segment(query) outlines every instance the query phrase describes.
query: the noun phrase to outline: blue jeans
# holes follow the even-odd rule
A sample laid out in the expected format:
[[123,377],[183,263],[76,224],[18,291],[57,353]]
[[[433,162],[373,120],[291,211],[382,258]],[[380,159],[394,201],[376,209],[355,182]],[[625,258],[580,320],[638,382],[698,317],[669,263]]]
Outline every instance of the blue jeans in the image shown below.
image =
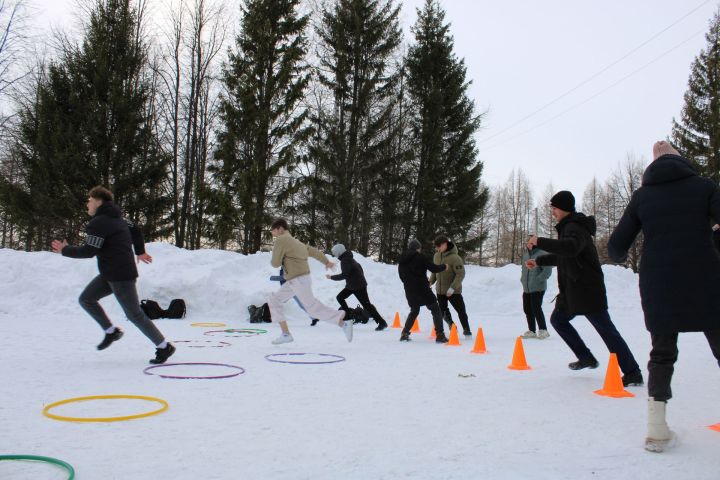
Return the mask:
[[[584,315],[596,330],[611,353],[616,353],[620,368],[624,374],[631,373],[640,368],[626,343],[612,322],[607,310],[591,313]],[[556,307],[551,315],[550,322],[560,336],[570,348],[579,360],[586,360],[594,357],[570,322],[576,316],[567,314]]]

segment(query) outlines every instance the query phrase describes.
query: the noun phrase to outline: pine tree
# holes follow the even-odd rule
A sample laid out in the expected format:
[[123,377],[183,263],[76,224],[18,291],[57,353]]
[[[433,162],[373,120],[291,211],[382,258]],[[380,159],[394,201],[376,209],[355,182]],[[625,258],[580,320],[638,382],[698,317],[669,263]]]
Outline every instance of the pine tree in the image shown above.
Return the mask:
[[720,11],[711,21],[709,30],[706,35],[707,47],[694,59],[688,83],[688,89],[684,96],[684,104],[679,122],[673,119],[672,140],[682,154],[695,163],[703,174],[711,178],[716,182],[720,181]]
[[279,185],[279,177],[297,162],[299,151],[308,134],[306,123],[307,113],[301,105],[309,78],[308,68],[304,61],[307,41],[304,32],[309,17],[297,13],[300,0],[245,0],[242,9],[243,16],[240,33],[235,40],[236,51],[230,53],[223,80],[228,93],[222,101],[221,111],[224,129],[219,135],[219,146],[214,157],[221,163],[214,168],[225,194],[238,198],[237,207],[225,201],[224,217],[228,219],[233,217],[232,209],[236,208],[242,227],[241,250],[246,253],[258,251],[262,243],[262,232],[269,222],[271,195],[270,187]]
[[400,7],[391,0],[339,0],[323,11],[321,22],[317,32],[320,40],[320,65],[318,69],[319,82],[331,98],[326,105],[321,105],[313,119],[318,133],[311,146],[309,153],[314,170],[311,196],[313,204],[322,206],[313,228],[321,238],[313,239],[323,244],[338,241],[364,254],[368,253],[375,230],[376,188],[386,168],[397,128],[392,125],[391,118],[395,101],[394,88],[398,73],[392,67],[392,58],[401,42],[401,32],[398,19]]
[[436,0],[426,0],[423,10],[418,12],[418,18],[412,30],[416,40],[407,54],[408,88],[415,109],[413,131],[417,169],[417,187],[414,196],[415,226],[417,237],[428,243],[437,233],[444,233],[468,250],[477,249],[481,238],[471,238],[470,227],[487,201],[487,191],[481,188],[482,163],[478,161],[474,136],[480,125],[481,117],[475,114],[472,100],[467,97],[469,83],[466,79],[466,68],[463,59],[457,59],[453,51],[453,39],[449,32],[449,25],[444,23],[445,15]]

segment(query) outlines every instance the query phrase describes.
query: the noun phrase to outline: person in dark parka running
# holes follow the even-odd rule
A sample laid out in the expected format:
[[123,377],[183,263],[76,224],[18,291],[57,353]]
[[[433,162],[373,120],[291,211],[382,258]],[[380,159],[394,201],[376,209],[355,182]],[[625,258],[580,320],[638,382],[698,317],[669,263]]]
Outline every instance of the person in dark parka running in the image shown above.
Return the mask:
[[665,415],[666,402],[672,397],[671,380],[678,355],[677,341],[679,332],[703,332],[720,366],[720,258],[713,244],[713,236],[709,220],[720,221],[720,189],[712,180],[700,177],[689,161],[682,157],[669,143],[662,141],[655,144],[653,150],[654,161],[647,167],[642,178],[642,186],[634,192],[622,218],[609,239],[608,252],[613,261],[624,262],[628,251],[639,232],[643,232],[643,248],[639,271],[639,286],[646,327],[650,333],[652,345],[649,362],[648,396],[649,400],[646,450],[661,451],[671,443],[674,436],[667,426]]
[[578,360],[570,363],[568,367],[573,370],[598,367],[598,362],[570,322],[576,315],[584,315],[598,332],[610,352],[617,355],[618,363],[624,374],[623,381],[624,386],[644,384],[639,366],[625,341],[615,327],[609,315],[603,274],[592,236],[596,233],[596,223],[594,217],[575,212],[575,199],[570,191],[560,191],[551,198],[552,215],[558,222],[555,228],[558,233],[558,239],[531,237],[526,245],[529,249],[537,247],[550,254],[526,261],[527,267],[532,269],[538,266],[557,266],[557,272],[559,291],[550,321],[560,336],[577,356]]
[[341,307],[346,313],[346,318],[350,318],[351,314],[351,310],[346,303],[346,299],[353,295],[356,297],[362,306],[377,323],[376,331],[382,331],[387,327],[387,323],[379,313],[374,305],[370,302],[367,290],[367,284],[362,267],[353,257],[352,251],[346,250],[345,245],[337,244],[331,248],[332,255],[340,261],[341,273],[334,275],[327,274],[326,277],[335,281],[345,281],[347,286],[338,294],[336,298]]
[[54,252],[70,258],[90,258],[97,256],[99,274],[87,286],[79,298],[80,306],[105,330],[105,338],[96,348],[102,351],[123,336],[123,331],[113,325],[98,301],[113,293],[128,319],[149,339],[156,345],[156,357],[149,362],[155,364],[163,363],[175,352],[175,347],[167,341],[141,308],[136,288],[136,280],[138,273],[133,254],[133,246],[139,262],[152,263],[152,257],[145,252],[144,241],[141,231],[131,222],[122,218],[120,210],[113,202],[112,193],[103,187],[95,187],[90,191],[87,203],[87,212],[92,218],[86,228],[86,240],[83,246],[69,246],[66,240],[52,240],[52,248]]
[[409,341],[411,329],[419,313],[421,306],[426,306],[431,311],[436,335],[436,343],[447,343],[448,340],[443,331],[443,317],[437,299],[430,288],[427,272],[436,273],[444,271],[449,267],[445,264],[437,265],[432,262],[420,252],[421,244],[417,239],[412,239],[408,245],[408,250],[399,257],[398,273],[403,284],[410,310],[401,334],[400,341]]

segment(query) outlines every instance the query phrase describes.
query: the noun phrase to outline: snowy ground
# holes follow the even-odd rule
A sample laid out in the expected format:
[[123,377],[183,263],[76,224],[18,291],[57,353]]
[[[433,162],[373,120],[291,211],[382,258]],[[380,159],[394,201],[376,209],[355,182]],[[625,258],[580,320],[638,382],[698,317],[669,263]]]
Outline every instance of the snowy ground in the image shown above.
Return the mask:
[[[376,333],[371,325],[357,327],[353,343],[347,344],[340,329],[326,324],[310,327],[308,317],[293,304],[287,306],[295,343],[278,347],[270,344],[279,327],[265,324],[269,334],[245,338],[204,336],[211,328],[191,327],[192,322],[224,322],[228,328],[257,327],[247,322],[246,305],[260,304],[278,285],[267,280],[276,271],[269,266],[269,253],[247,256],[221,251],[187,251],[156,243],[148,247],[156,262],[140,266],[139,294],[165,305],[178,296],[188,301],[187,319],[156,322],[170,340],[214,340],[231,342],[227,348],[192,348],[180,343],[172,362],[225,362],[245,368],[246,374],[222,380],[173,380],[142,374],[154,347],[124,318],[112,297],[103,302],[109,313],[126,332],[125,338],[104,352],[94,350],[103,333],[75,302],[79,293],[96,272],[95,261],[70,260],[50,253],[24,253],[0,249],[0,454],[30,454],[56,457],[74,465],[79,480],[222,479],[589,479],[665,479],[717,480],[720,476],[720,434],[705,427],[720,422],[720,372],[701,334],[683,334],[668,417],[681,442],[675,450],[659,455],[642,450],[646,418],[646,389],[632,388],[635,398],[613,399],[593,394],[603,383],[608,355],[600,339],[583,317],[574,322],[603,367],[573,373],[565,365],[575,358],[553,330],[548,340],[525,340],[525,352],[532,371],[509,371],[514,341],[526,328],[520,300],[519,267],[468,268],[463,290],[474,332],[482,326],[489,354],[471,355],[471,341],[459,347],[438,346],[428,339],[431,323],[428,311],[421,311],[421,332],[408,344],[398,343],[399,329]],[[65,398],[105,394],[133,394],[159,397],[171,404],[168,411],[153,417],[114,423],[67,423],[43,417],[43,406]],[[642,321],[635,275],[621,268],[608,266],[605,270],[612,317],[645,371],[650,340]],[[407,307],[395,267],[360,258],[370,284],[369,295],[390,323],[396,310],[404,317]],[[124,416],[156,407],[152,404],[130,400],[86,402],[62,406],[53,413],[70,416]],[[0,462],[1,480],[68,478],[57,467],[19,462]],[[348,361],[329,365],[289,365],[267,362],[264,355],[285,352],[329,353],[345,356]],[[325,279],[322,265],[312,261],[314,290],[321,299],[331,305],[342,284]],[[177,367],[166,372],[177,375],[224,374],[227,370]],[[554,273],[544,306],[548,318],[556,290]]]

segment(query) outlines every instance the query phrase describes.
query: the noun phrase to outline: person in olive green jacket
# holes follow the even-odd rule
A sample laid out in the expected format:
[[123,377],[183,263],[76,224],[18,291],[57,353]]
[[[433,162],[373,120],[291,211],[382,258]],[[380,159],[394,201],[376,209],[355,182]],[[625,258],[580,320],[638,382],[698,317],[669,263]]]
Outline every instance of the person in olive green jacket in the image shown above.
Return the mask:
[[448,325],[452,327],[453,323],[448,303],[450,303],[457,312],[463,329],[463,334],[467,337],[472,337],[462,293],[462,284],[465,274],[463,259],[459,256],[457,247],[444,235],[439,235],[434,241],[436,252],[433,259],[434,264],[447,264],[449,268],[444,271],[432,274],[430,278],[430,284],[436,284],[436,292],[441,311]]
[[284,303],[295,296],[301,302],[307,313],[313,317],[342,327],[348,341],[352,341],[353,333],[353,320],[344,321],[345,311],[329,308],[314,297],[313,293],[308,258],[312,257],[325,265],[326,269],[331,270],[335,265],[324,254],[315,248],[304,244],[290,235],[287,220],[280,218],[274,221],[271,226],[271,233],[275,239],[273,246],[271,264],[274,268],[283,267],[285,281],[279,290],[272,294],[268,300],[272,321],[279,323],[283,334],[271,342],[275,345],[292,342],[293,338],[290,333],[284,313]]

